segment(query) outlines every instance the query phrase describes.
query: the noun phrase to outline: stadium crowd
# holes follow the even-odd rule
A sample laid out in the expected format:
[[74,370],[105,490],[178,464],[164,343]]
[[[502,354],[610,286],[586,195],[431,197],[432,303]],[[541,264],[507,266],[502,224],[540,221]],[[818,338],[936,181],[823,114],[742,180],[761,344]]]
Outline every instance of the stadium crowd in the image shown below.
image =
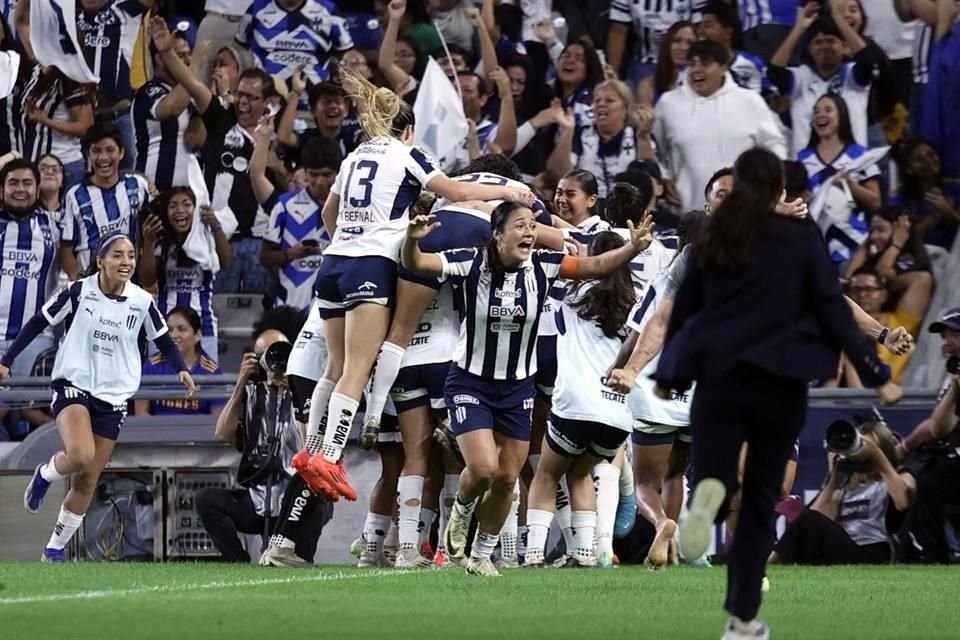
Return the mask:
[[[95,84],[36,58],[34,45],[52,36],[30,0],[4,0],[0,38],[7,92],[1,101],[0,338],[6,351],[57,289],[83,278],[107,258],[101,242],[120,233],[136,247],[134,282],[151,294],[182,359],[151,346],[142,373],[220,373],[215,296],[262,293],[264,309],[287,307],[302,318],[287,340],[318,361],[288,376],[306,447],[288,462],[315,492],[330,500],[358,498],[339,461],[352,420],[362,414],[361,447],[379,449],[384,471],[376,487],[360,487],[371,508],[357,546],[360,566],[425,567],[461,559],[474,574],[495,575],[497,565],[609,566],[630,556],[658,571],[678,562],[707,564],[707,556],[683,557],[677,552],[689,454],[691,389],[662,399],[652,380],[687,254],[735,186],[737,158],[751,149],[766,149],[782,161],[785,191],[776,214],[815,223],[853,316],[897,385],[906,379],[913,345],[925,328],[944,337],[944,357],[960,355],[958,298],[935,295],[957,259],[960,216],[960,31],[955,0],[389,0],[76,0],[76,42]],[[911,454],[955,433],[956,372],[929,420],[899,444],[881,420],[863,428],[867,466],[843,486],[832,471],[821,493],[771,552],[775,562],[884,562],[916,556],[891,552],[888,512],[918,512],[914,530],[930,543],[920,559],[942,561],[949,555],[942,525],[956,502],[955,467],[908,465]],[[61,333],[46,329],[9,366],[15,376],[50,375]],[[50,408],[4,407],[3,436],[19,440],[52,418]],[[857,388],[872,380],[861,361],[844,355],[815,386]],[[222,401],[137,401],[137,415],[197,412],[221,415]],[[261,560],[266,564],[303,566],[291,540],[276,534]],[[476,307],[486,304],[496,327],[474,328]],[[563,534],[559,551],[544,547],[554,518]],[[780,498],[789,497],[796,459],[788,463]],[[896,400],[896,393],[876,379],[881,399]],[[42,482],[63,476],[52,459]],[[474,514],[479,522],[475,539],[466,536]],[[734,532],[738,511],[732,507],[726,523]]]

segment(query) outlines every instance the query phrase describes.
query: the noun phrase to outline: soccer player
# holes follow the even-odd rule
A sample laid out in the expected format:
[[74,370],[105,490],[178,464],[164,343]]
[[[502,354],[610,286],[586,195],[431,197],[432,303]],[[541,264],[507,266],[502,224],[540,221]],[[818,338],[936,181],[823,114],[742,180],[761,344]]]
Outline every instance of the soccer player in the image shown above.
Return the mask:
[[[567,294],[557,315],[558,334],[557,345],[558,374],[553,396],[553,409],[546,436],[547,448],[543,451],[529,492],[527,516],[528,537],[525,566],[543,566],[544,547],[553,517],[556,486],[562,476],[566,476],[572,509],[571,524],[574,534],[573,546],[568,547],[568,566],[596,566],[598,561],[594,553],[594,535],[597,523],[597,499],[593,483],[593,469],[600,461],[613,461],[632,428],[633,419],[625,396],[608,388],[605,383],[606,364],[619,350],[625,336],[623,327],[635,298],[629,266],[624,264],[600,281],[581,283]],[[624,247],[624,241],[614,233],[602,232],[593,239],[590,254],[596,256]],[[600,564],[612,567],[612,548]]]
[[533,251],[540,232],[553,245],[562,247],[562,234],[545,229],[539,232],[534,212],[520,203],[501,203],[491,217],[492,238],[487,247],[452,250],[437,254],[421,252],[417,242],[439,226],[430,217],[418,217],[411,223],[402,252],[402,265],[413,272],[456,281],[461,323],[455,363],[446,382],[445,395],[454,433],[466,461],[454,507],[444,535],[445,553],[458,564],[464,562],[470,518],[483,495],[478,514],[479,525],[470,558],[464,564],[468,574],[499,575],[490,558],[513,498],[516,481],[528,454],[533,404],[537,333],[540,314],[550,287],[560,277],[578,280],[603,276],[623,265],[650,243],[649,225],[631,229],[631,244],[599,256],[578,258],[553,251]]
[[179,351],[168,334],[167,326],[149,293],[130,282],[135,271],[136,249],[123,232],[105,236],[95,254],[97,271],[72,284],[50,299],[30,321],[0,360],[0,382],[10,376],[10,366],[36,336],[49,326],[64,323],[67,328],[52,373],[52,408],[64,447],[45,464],[38,465],[24,494],[24,505],[29,512],[36,514],[52,482],[71,476],[71,488],[62,505],[55,529],[41,557],[41,561],[60,562],[65,560],[64,548],[80,525],[92,499],[100,474],[107,464],[126,417],[127,403],[139,387],[142,364],[138,342],[141,333],[154,342],[173,365],[180,381],[192,396],[195,385]]
[[62,221],[62,237],[60,255],[62,267],[70,280],[75,282],[89,266],[102,238],[115,232],[123,233],[133,240],[137,238],[138,213],[149,202],[148,183],[143,177],[120,171],[120,164],[124,156],[123,140],[119,129],[109,124],[94,125],[85,138],[85,146],[91,173],[80,183],[70,188],[64,199],[64,215]]
[[[367,106],[360,121],[368,140],[347,157],[321,213],[331,240],[317,277],[316,291],[325,325],[329,357],[325,374],[314,390],[305,450],[293,460],[298,471],[309,463],[313,472],[325,481],[313,488],[335,498],[356,499],[356,491],[349,485],[340,459],[360,400],[388,328],[395,295],[397,264],[410,209],[424,187],[452,201],[507,199],[530,204],[534,196],[526,189],[454,181],[443,174],[423,151],[412,146],[414,119],[412,110],[391,90],[376,87],[357,74],[347,71],[342,74],[359,101]],[[333,424],[320,437],[320,424],[327,422],[327,415]]]

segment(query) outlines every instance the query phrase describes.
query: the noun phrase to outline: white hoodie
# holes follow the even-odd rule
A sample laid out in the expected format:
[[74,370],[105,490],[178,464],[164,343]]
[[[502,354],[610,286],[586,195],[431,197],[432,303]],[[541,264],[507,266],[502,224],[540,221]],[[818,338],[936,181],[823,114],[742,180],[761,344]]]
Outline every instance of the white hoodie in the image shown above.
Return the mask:
[[738,87],[729,72],[722,87],[709,97],[701,97],[687,83],[664,94],[656,105],[653,132],[658,147],[660,159],[666,163],[670,176],[674,179],[685,210],[701,208],[704,204],[703,191],[711,175],[720,168],[732,166],[741,153],[755,146],[764,147],[781,158],[786,158],[786,141],[773,113],[762,98],[756,92]]

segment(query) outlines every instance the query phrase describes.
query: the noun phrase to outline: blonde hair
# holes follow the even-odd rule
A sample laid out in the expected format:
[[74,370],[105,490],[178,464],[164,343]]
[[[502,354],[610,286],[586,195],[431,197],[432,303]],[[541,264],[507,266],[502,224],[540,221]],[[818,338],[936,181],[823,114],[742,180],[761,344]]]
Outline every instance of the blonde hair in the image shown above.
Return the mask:
[[365,134],[371,139],[382,137],[398,137],[403,131],[396,132],[394,128],[394,121],[404,110],[409,108],[396,93],[386,87],[378,87],[362,76],[349,69],[341,69],[340,73],[344,89],[357,105],[359,114],[359,122]]
[[627,124],[632,124],[632,116],[634,101],[632,91],[626,83],[617,79],[610,79],[597,84],[594,90],[594,100],[599,91],[604,88],[611,88],[617,93],[623,102],[625,107]]

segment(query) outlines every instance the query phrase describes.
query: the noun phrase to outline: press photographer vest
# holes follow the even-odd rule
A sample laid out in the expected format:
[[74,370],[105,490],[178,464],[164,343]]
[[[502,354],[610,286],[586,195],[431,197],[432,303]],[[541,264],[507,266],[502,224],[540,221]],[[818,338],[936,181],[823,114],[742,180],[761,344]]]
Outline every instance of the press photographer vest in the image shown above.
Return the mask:
[[244,487],[251,488],[265,484],[272,473],[274,483],[292,476],[291,459],[301,445],[299,431],[293,423],[292,396],[288,389],[251,382],[246,385],[246,399],[241,427],[238,431],[239,445],[242,455],[238,473],[238,483]]

